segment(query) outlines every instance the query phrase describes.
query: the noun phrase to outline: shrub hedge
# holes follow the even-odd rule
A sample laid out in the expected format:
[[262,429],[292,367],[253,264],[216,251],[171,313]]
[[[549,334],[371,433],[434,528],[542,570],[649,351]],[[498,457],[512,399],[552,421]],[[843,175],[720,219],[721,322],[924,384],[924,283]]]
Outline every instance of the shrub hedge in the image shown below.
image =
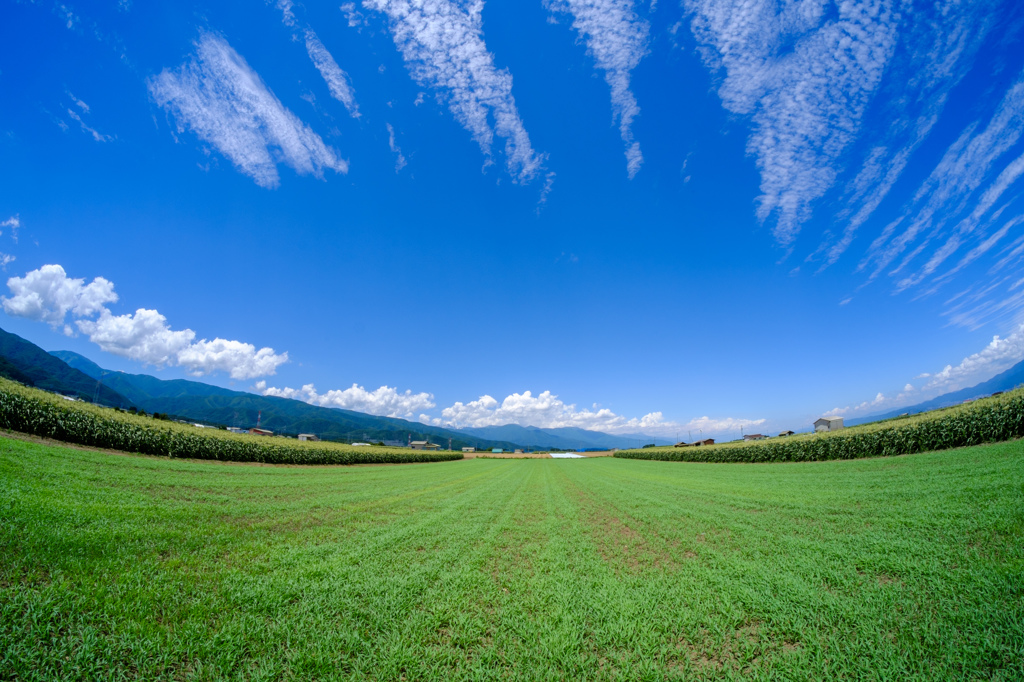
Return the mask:
[[853,427],[835,432],[776,438],[755,442],[695,447],[624,450],[614,454],[620,458],[671,461],[710,462],[752,462],[816,461],[910,454],[1008,440],[1024,436],[1024,388],[1004,394],[954,407],[905,418]]
[[431,462],[463,459],[462,453],[439,451],[430,452],[378,447],[360,448],[334,443],[316,442],[310,443],[281,438],[240,435],[213,429],[201,429],[188,425],[156,420],[86,403],[68,401],[59,396],[0,378],[0,428],[7,429],[81,445],[168,457],[283,464],[350,464]]

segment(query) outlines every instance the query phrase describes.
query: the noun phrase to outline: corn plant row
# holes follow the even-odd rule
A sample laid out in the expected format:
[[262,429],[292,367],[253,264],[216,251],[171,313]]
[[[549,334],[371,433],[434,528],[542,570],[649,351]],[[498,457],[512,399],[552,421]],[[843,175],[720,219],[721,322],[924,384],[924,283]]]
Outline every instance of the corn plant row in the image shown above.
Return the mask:
[[909,454],[1003,441],[1024,437],[1024,389],[952,408],[892,421],[855,427],[835,432],[734,444],[723,444],[703,447],[659,448],[618,451],[615,458],[700,462],[790,462],[836,460]]
[[68,401],[58,396],[0,378],[0,428],[82,445],[145,454],[181,458],[283,464],[349,464],[430,462],[462,459],[462,453],[414,451],[376,447],[360,448],[332,443],[309,443],[277,438],[234,434],[214,429],[198,429],[193,426],[155,420],[85,403]]

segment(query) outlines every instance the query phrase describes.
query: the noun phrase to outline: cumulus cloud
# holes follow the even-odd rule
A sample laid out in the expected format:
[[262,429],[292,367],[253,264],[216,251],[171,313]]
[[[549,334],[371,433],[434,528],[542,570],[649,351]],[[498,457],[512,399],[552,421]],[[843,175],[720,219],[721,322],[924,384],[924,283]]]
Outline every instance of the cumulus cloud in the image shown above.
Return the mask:
[[[65,334],[72,335],[75,328],[106,352],[155,366],[178,366],[195,376],[221,371],[236,379],[245,379],[274,374],[278,366],[288,360],[287,353],[277,354],[270,348],[257,349],[252,344],[218,338],[195,341],[196,333],[190,329],[172,330],[164,316],[155,310],[141,308],[130,314],[114,315],[106,305],[119,301],[113,283],[99,276],[87,285],[84,279],[69,278],[61,265],[50,264],[30,272],[23,277],[13,277],[7,280],[11,295],[0,299],[6,314],[48,323],[55,329],[63,329]],[[74,327],[65,323],[69,315],[73,318]]]
[[148,80],[149,91],[156,103],[167,110],[176,121],[179,132],[190,129],[201,139],[214,147],[260,186],[272,188],[279,185],[278,163],[286,163],[298,173],[322,178],[325,168],[345,174],[349,165],[314,132],[283,105],[242,57],[221,37],[204,32],[196,42],[194,55],[176,70],[167,69]]
[[434,397],[428,393],[413,393],[408,390],[401,392],[394,388],[384,385],[373,391],[369,391],[355,384],[345,390],[330,390],[326,393],[319,394],[312,383],[304,385],[301,389],[268,387],[265,381],[259,381],[254,387],[261,395],[297,399],[317,406],[345,409],[376,415],[400,418],[411,418],[420,410],[435,408]]
[[1006,337],[994,336],[989,344],[979,352],[966,357],[957,365],[946,365],[941,371],[920,373],[914,379],[927,381],[919,388],[908,382],[898,394],[887,396],[879,391],[873,400],[866,400],[858,404],[830,410],[825,416],[864,413],[885,407],[894,408],[980,383],[1009,368],[1024,359],[1024,322]]
[[179,353],[187,348],[195,337],[193,330],[174,331],[169,328],[165,317],[157,311],[139,308],[134,314],[113,315],[105,308],[96,320],[77,320],[77,327],[104,351],[134,360],[158,366],[173,364]]
[[12,295],[1,299],[6,314],[45,322],[55,329],[60,328],[69,312],[76,317],[92,316],[105,310],[105,304],[117,302],[118,297],[111,282],[99,276],[87,285],[84,279],[69,278],[61,265],[45,265],[20,277],[11,277],[7,283]]
[[647,51],[649,24],[635,13],[633,0],[546,0],[546,5],[552,11],[572,14],[573,27],[584,41],[598,68],[604,71],[606,81],[611,89],[613,119],[618,125],[622,139],[626,146],[627,172],[631,179],[637,174],[643,161],[641,150],[632,133],[632,122],[640,110],[635,97],[630,88],[631,74]]
[[824,413],[824,417],[846,415],[853,413],[863,412],[870,409],[879,408],[885,403],[890,400],[885,397],[883,393],[879,392],[873,400],[867,400],[855,406],[848,406],[841,408],[837,407]]
[[764,419],[752,420],[728,418],[718,419],[702,417],[683,423],[666,420],[662,412],[652,412],[638,418],[627,418],[606,408],[593,407],[580,409],[574,404],[567,404],[549,391],[544,391],[535,396],[529,390],[522,393],[513,393],[500,402],[491,396],[485,395],[476,400],[465,403],[458,402],[442,410],[440,418],[431,418],[431,424],[456,428],[494,426],[509,424],[547,428],[573,427],[610,433],[629,433],[640,432],[650,435],[674,436],[676,432],[688,429],[703,430],[707,433],[726,432],[744,426],[762,424]]
[[512,76],[508,71],[497,69],[483,39],[482,20],[483,0],[460,2],[446,0],[364,0],[363,7],[387,15],[394,42],[401,53],[412,76],[421,86],[434,88],[447,103],[456,120],[468,130],[490,162],[495,135],[505,140],[504,151],[507,170],[514,180],[525,183],[531,181],[543,167],[543,159],[533,149],[512,95]]
[[680,430],[685,429],[689,431],[700,430],[709,434],[728,432],[735,431],[741,428],[745,429],[754,426],[758,426],[765,423],[765,419],[756,419],[722,418],[715,419],[705,416],[691,420],[680,426]]
[[948,365],[940,371],[928,375],[929,380],[922,390],[953,390],[990,377],[1008,368],[1024,358],[1024,324],[1020,324],[1011,334],[1003,338],[996,334],[992,340],[984,349],[965,358],[957,365]]
[[774,217],[773,233],[780,244],[789,245],[810,215],[812,204],[835,183],[837,161],[858,134],[866,108],[879,83],[897,42],[897,19],[892,0],[867,0],[837,3],[834,12],[827,12],[825,2],[776,3],[769,0],[683,0],[693,17],[691,28],[702,48],[706,65],[725,74],[718,94],[728,111],[751,117],[753,128],[747,145],[761,173],[761,194],[757,213],[762,222]]
[[176,364],[185,368],[194,375],[202,375],[220,371],[227,373],[233,379],[246,379],[275,374],[277,367],[287,361],[287,353],[277,354],[269,347],[257,349],[253,344],[219,338],[210,341],[205,339],[187,346],[177,353]]

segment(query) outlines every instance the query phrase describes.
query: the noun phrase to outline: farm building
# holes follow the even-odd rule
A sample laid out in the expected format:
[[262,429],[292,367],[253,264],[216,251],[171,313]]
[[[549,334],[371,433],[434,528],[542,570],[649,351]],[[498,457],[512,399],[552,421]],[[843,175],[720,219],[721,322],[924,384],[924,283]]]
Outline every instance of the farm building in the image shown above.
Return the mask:
[[686,447],[689,445],[685,442],[679,442],[674,445],[674,447]]
[[795,435],[795,432],[790,430],[779,432],[778,437],[786,437],[790,436]]
[[814,422],[814,428],[816,432],[823,432],[836,431],[844,428],[843,417],[822,417]]
[[696,441],[692,444],[693,446],[714,445],[716,441],[712,438],[705,439]]
[[413,441],[410,443],[410,447],[415,450],[438,450],[442,446],[435,444],[431,443],[428,441]]
[[463,453],[475,453],[475,447],[463,447],[462,450]]
[[761,434],[747,434],[743,436],[744,441],[755,441],[762,440],[768,438],[768,436]]
[[320,440],[316,435],[312,434],[298,434],[298,440],[303,441],[318,441]]
[[266,429],[258,428],[254,427],[249,429],[248,433],[252,435],[268,436],[272,436],[274,435],[272,431]]

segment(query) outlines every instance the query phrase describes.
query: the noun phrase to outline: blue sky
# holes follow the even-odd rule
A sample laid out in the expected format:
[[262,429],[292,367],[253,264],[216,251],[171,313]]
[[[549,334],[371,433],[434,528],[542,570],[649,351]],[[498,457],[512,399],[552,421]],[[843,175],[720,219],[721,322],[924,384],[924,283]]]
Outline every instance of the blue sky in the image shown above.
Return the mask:
[[804,428],[825,411],[858,416],[915,402],[989,377],[1024,358],[1024,139],[1024,14],[1015,3],[769,2],[559,0],[469,2],[365,0],[359,4],[70,2],[4,2],[0,44],[1,260],[6,271],[3,326],[49,349],[75,349],[107,367],[178,377],[445,425],[530,424],[664,435]]

